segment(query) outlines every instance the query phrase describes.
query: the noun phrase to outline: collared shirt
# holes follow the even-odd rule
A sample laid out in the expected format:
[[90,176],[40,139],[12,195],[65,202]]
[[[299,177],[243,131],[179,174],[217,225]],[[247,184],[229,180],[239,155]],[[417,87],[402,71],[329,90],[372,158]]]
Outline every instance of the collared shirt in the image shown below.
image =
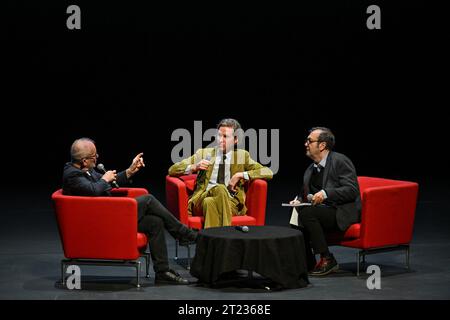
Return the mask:
[[[317,167],[317,171],[320,172],[322,168],[325,168],[327,160],[327,158],[329,154],[329,152],[327,152],[325,156],[318,164],[314,163],[313,165],[316,169]],[[328,196],[327,195],[325,191],[325,190],[322,189],[321,192],[323,193],[324,197],[324,199],[327,199]]]
[[[216,154],[216,158],[215,160],[213,169],[210,178],[207,188],[207,191],[217,185],[217,180],[220,163],[222,162],[223,154],[219,149]],[[232,153],[232,151],[229,151],[229,152],[225,154],[225,168],[224,185],[225,183],[226,187],[231,179],[230,174],[231,176],[230,168]]]
[[329,154],[329,152],[327,152],[327,154],[325,156],[318,164],[314,163],[314,167],[318,169],[317,170],[319,173],[321,170],[321,168],[325,168],[327,160],[327,158]]
[[[216,157],[214,162],[214,166],[210,178],[207,188],[207,191],[217,185],[217,181],[219,166],[222,161],[223,155],[220,149],[216,149]],[[225,160],[225,172],[224,183],[227,187],[231,179],[231,164],[233,151],[230,151],[225,154],[226,159]],[[189,174],[192,173],[192,166],[190,165],[185,169],[185,174]],[[243,173],[245,181],[250,179],[248,172],[244,171]]]

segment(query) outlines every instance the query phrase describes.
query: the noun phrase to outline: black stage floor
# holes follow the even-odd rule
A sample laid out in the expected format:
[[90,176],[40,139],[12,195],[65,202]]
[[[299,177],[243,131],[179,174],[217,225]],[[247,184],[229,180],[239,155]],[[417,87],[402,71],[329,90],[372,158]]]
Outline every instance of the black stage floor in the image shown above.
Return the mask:
[[[342,268],[337,274],[323,278],[310,278],[311,285],[302,289],[275,291],[267,291],[254,286],[259,281],[246,286],[244,281],[219,288],[208,288],[195,285],[183,286],[155,286],[152,271],[150,279],[142,278],[143,286],[138,290],[134,285],[134,268],[101,267],[83,266],[81,290],[69,290],[60,286],[60,261],[63,257],[58,232],[49,198],[51,191],[43,188],[39,191],[27,192],[11,189],[3,194],[1,209],[2,223],[0,227],[0,299],[37,300],[74,299],[99,299],[106,300],[115,299],[164,300],[168,299],[205,300],[249,300],[352,299],[373,300],[384,299],[393,300],[412,299],[437,300],[450,298],[450,277],[449,273],[450,257],[450,206],[446,198],[450,194],[447,186],[422,186],[417,210],[413,240],[411,244],[411,270],[404,269],[405,255],[401,252],[390,252],[366,257],[368,265],[375,264],[381,267],[381,290],[369,290],[366,284],[368,276],[365,272],[359,278],[355,276],[356,266],[356,250],[338,247],[331,248]],[[273,196],[269,201],[266,225],[286,225],[289,216],[288,212],[280,211],[279,198]],[[173,268],[193,280],[188,271],[171,259]],[[167,234],[169,254],[173,258],[175,249],[174,240]],[[181,255],[185,255],[187,250],[181,249]]]

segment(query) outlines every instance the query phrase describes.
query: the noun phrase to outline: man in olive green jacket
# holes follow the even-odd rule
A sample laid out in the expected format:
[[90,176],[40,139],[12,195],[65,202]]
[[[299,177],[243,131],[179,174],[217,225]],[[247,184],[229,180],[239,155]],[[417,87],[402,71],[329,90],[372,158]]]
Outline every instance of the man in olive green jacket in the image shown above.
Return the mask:
[[269,180],[273,175],[272,171],[252,159],[247,151],[240,149],[234,149],[239,140],[235,132],[242,127],[235,119],[223,119],[218,126],[218,148],[211,148],[199,149],[194,155],[180,162],[176,163],[169,168],[169,176],[176,176],[197,173],[196,188],[189,200],[188,205],[189,213],[193,215],[203,215],[205,219],[205,228],[221,226],[230,226],[232,215],[246,215],[244,184],[242,180],[264,179]]

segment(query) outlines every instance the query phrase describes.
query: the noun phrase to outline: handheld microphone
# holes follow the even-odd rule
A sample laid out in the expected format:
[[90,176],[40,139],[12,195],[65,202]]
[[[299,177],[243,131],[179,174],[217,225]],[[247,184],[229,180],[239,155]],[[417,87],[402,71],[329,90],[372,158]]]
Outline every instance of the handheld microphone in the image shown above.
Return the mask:
[[[106,170],[103,164],[101,163],[97,165],[97,169],[104,173],[106,173]],[[113,187],[118,188],[119,188],[119,186],[116,181],[112,181],[111,184]]]
[[249,227],[247,226],[236,226],[235,229],[245,233],[249,232]]
[[[206,173],[207,170],[200,170],[200,171],[197,175],[197,179],[201,179]],[[205,160],[209,161],[211,160],[211,156],[212,155],[208,154],[205,159]]]
[[307,197],[308,202],[312,202],[313,196],[312,194],[308,194]]

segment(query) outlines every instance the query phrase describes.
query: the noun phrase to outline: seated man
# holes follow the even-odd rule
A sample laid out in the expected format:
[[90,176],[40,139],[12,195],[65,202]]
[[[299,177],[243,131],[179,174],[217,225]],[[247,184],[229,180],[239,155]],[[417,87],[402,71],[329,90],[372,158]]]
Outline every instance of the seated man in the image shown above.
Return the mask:
[[[189,229],[182,224],[152,195],[146,195],[135,198],[138,204],[138,219],[137,223],[139,232],[145,233],[149,239],[149,247],[155,273],[155,284],[189,284],[188,280],[183,278],[177,273],[169,268],[167,250],[164,232],[164,228],[175,238],[185,242],[196,241],[197,233]],[[98,156],[94,141],[88,138],[81,138],[73,142],[71,149],[71,162],[67,163],[64,168],[63,179],[63,193],[67,195],[82,196],[110,196],[111,184],[120,185],[128,184],[130,178],[140,170],[144,165],[142,152],[134,158],[130,167],[124,171],[116,174],[116,170],[105,172],[103,175],[94,170]]]
[[[344,231],[351,225],[360,221],[361,206],[359,186],[354,165],[345,155],[332,151],[335,143],[334,135],[328,128],[316,127],[311,129],[308,137],[305,142],[306,155],[314,161],[305,171],[303,181],[303,190],[298,198],[312,203],[312,206],[305,206],[294,208],[290,223],[304,232],[308,268],[311,276],[323,276],[339,269],[334,257],[329,251],[326,240],[325,232]],[[311,244],[315,254],[320,254],[320,260],[316,265],[314,256],[311,250]],[[301,202],[296,198],[290,204]]]
[[223,226],[230,226],[232,215],[245,215],[247,210],[245,203],[245,193],[242,180],[261,179],[271,179],[273,175],[272,171],[253,160],[247,151],[240,149],[235,149],[235,145],[238,143],[237,130],[241,128],[240,124],[235,119],[224,119],[218,125],[218,134],[217,139],[219,147],[200,149],[192,156],[169,167],[169,176],[180,176],[186,174],[198,173],[195,192],[189,198],[188,206],[189,214],[205,216],[204,228]]

